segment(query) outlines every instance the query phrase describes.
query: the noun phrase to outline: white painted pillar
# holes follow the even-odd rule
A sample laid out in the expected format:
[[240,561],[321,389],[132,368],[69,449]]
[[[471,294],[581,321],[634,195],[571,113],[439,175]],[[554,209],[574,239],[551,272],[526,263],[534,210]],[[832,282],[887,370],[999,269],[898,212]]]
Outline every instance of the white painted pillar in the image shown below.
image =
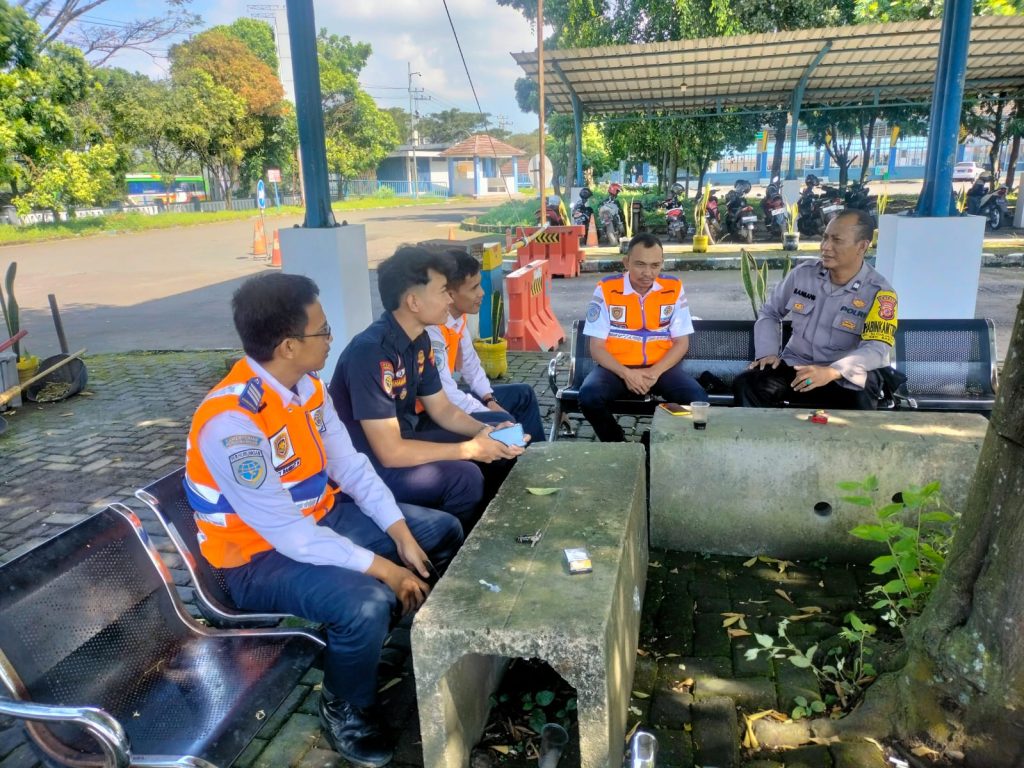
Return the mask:
[[333,340],[330,353],[321,377],[325,383],[329,383],[341,353],[353,336],[366,328],[372,321],[369,275],[365,228],[362,224],[314,229],[296,228],[279,230],[282,256],[282,270],[287,273],[306,275],[316,282],[320,291],[320,300],[332,329]]
[[1024,171],[1019,171],[1020,180],[1018,188],[1018,193],[1015,213],[1013,221],[1014,228],[1024,228]]
[[898,316],[902,319],[974,319],[986,220],[981,216],[945,217],[919,217],[884,215],[879,218],[879,232],[876,267],[892,284],[898,295]]

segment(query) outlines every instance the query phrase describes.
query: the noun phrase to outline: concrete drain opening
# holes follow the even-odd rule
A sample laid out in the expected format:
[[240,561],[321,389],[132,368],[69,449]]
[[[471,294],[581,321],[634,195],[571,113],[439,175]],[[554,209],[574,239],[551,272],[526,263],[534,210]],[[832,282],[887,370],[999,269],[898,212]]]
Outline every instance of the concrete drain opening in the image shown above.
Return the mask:
[[891,498],[892,503],[903,504],[904,502],[903,496],[902,492],[896,492]]
[[823,501],[815,504],[813,508],[815,514],[821,517],[829,517],[832,513],[832,505]]

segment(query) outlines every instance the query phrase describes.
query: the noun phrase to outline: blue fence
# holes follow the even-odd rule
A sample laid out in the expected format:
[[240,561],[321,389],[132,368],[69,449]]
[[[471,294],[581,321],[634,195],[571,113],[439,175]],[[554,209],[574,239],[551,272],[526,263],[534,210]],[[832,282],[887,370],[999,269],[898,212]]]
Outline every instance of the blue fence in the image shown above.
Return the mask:
[[[341,186],[340,197],[412,197],[414,186],[418,197],[426,197],[445,198],[449,197],[449,189],[447,184],[422,180],[415,183],[404,180],[395,181],[363,179],[354,179],[340,182]],[[338,180],[331,180],[331,192],[334,197],[339,197]]]

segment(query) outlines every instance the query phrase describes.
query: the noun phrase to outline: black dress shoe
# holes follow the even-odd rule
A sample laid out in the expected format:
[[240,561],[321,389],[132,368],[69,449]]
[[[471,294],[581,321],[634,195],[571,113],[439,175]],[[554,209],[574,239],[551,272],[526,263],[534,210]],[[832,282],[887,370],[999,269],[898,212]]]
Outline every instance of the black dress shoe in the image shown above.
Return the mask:
[[325,734],[333,749],[358,768],[379,768],[388,764],[393,756],[393,748],[389,745],[379,718],[369,709],[359,708],[339,698],[327,702],[322,695],[319,702],[320,721]]

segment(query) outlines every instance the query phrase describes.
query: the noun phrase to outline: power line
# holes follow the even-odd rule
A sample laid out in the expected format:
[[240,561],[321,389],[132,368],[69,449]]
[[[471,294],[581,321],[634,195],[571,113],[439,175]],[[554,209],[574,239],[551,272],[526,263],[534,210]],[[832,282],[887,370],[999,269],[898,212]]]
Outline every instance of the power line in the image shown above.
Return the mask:
[[[450,11],[447,5],[447,0],[442,0],[457,47],[461,59],[464,67],[477,108],[482,120],[485,130],[488,130],[489,124],[486,115],[483,111],[473,83],[457,32],[456,32]],[[494,145],[493,138],[487,133],[488,138],[498,171],[499,177],[501,173],[497,155]],[[510,192],[506,184],[506,192],[510,201],[512,200]],[[513,157],[513,173],[516,172],[517,165]]]

